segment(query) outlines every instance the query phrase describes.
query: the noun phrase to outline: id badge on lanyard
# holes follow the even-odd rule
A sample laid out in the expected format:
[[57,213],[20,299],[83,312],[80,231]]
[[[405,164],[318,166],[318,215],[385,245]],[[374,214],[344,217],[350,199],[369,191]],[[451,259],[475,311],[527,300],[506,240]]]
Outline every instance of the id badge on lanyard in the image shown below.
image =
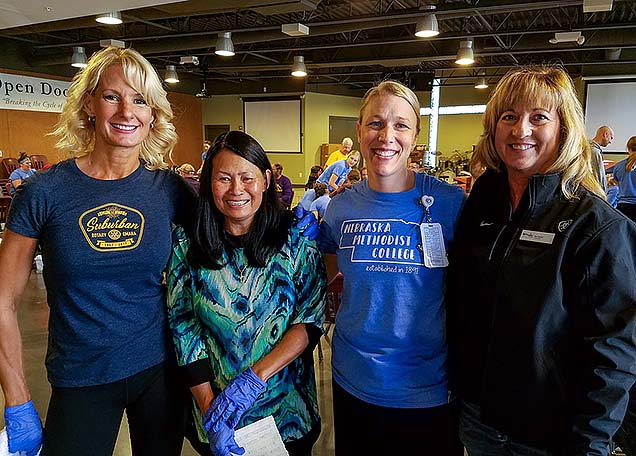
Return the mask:
[[434,222],[429,211],[435,200],[433,196],[425,195],[420,199],[425,209],[425,215],[424,220],[420,225],[420,231],[422,243],[422,247],[424,258],[424,263],[427,268],[432,268],[447,267],[449,264],[446,252],[442,228],[440,223]]

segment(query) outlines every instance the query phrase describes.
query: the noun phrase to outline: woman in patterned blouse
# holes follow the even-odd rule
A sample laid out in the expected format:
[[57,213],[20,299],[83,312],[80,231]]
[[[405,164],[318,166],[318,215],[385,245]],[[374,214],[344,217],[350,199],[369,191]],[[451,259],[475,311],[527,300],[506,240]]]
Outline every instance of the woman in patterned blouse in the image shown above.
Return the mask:
[[175,229],[173,249],[168,271],[169,317],[179,363],[186,372],[196,405],[194,413],[200,439],[210,443],[196,448],[201,455],[227,456],[241,451],[234,440],[234,430],[272,414],[289,454],[311,456],[311,449],[320,432],[320,419],[317,405],[312,352],[321,332],[324,317],[325,273],[321,255],[314,242],[304,238],[294,226],[292,213],[284,209],[277,197],[270,163],[261,146],[250,136],[238,130],[220,135],[209,150],[201,175],[201,194],[194,237],[188,240],[181,228]]

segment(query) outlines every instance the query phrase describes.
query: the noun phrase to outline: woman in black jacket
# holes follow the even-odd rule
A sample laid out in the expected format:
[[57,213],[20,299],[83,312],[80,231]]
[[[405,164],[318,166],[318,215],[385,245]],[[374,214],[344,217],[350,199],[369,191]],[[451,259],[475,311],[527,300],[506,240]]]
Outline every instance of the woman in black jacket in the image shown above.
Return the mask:
[[609,442],[623,418],[636,368],[636,226],[605,202],[603,191],[595,180],[590,167],[591,150],[585,136],[582,110],[569,75],[557,66],[514,69],[501,80],[488,103],[484,117],[484,132],[472,157],[473,167],[487,169],[474,185],[460,218],[451,257],[447,293],[449,318],[448,340],[463,402],[460,435],[470,455],[607,455]]

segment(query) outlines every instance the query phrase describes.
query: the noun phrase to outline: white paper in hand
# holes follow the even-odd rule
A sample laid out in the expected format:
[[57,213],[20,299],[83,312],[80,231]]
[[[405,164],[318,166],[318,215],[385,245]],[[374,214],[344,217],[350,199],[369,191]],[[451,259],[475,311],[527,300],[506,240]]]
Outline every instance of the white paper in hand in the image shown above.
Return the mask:
[[235,438],[238,445],[244,448],[246,452],[244,456],[288,456],[288,454],[274,420],[271,415],[244,427],[235,432]]
[[[0,432],[0,456],[23,456],[27,454],[24,452],[13,453],[9,453],[8,444],[8,440],[6,432],[6,428],[3,428]],[[38,455],[41,453],[38,451]]]

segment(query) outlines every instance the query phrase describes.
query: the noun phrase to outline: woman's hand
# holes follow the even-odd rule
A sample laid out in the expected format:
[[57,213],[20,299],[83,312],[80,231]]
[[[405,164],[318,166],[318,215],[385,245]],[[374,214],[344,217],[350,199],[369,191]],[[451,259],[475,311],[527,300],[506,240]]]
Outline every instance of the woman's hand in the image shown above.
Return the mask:
[[245,450],[236,443],[235,439],[234,430],[226,425],[224,422],[219,421],[210,429],[206,431],[208,438],[210,448],[214,456],[231,456],[231,453],[241,455],[245,453]]
[[208,431],[212,429],[216,431],[221,428],[222,423],[233,430],[247,409],[251,407],[255,400],[266,387],[266,383],[259,378],[250,367],[230,381],[225,388],[219,395],[215,397],[206,414],[203,421],[204,428]]

